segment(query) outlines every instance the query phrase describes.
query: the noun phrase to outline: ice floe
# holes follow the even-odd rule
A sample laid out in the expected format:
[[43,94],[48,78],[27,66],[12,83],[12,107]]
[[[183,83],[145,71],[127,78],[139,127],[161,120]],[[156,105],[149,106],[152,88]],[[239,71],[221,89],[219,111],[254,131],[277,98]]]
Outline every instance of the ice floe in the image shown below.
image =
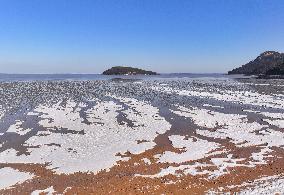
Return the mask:
[[52,185],[51,187],[41,190],[36,190],[31,193],[31,195],[38,195],[43,194],[48,195],[52,195],[56,192],[55,191],[53,187]]
[[246,117],[246,115],[230,114],[226,114],[218,112],[211,111],[206,109],[201,109],[194,107],[190,108],[182,107],[184,106],[179,106],[177,111],[172,111],[172,112],[181,116],[188,117],[192,119],[195,123],[196,124],[201,127],[213,128],[219,126],[223,126],[228,125],[226,126],[237,124],[243,122],[243,119],[247,118]]
[[14,185],[19,184],[20,184],[25,181],[33,178],[34,176],[34,175],[29,173],[23,172],[21,172],[17,170],[13,169],[9,167],[5,167],[0,169],[0,189],[3,189],[8,188]]
[[16,121],[16,123],[10,126],[8,130],[5,132],[12,133],[16,133],[20,135],[24,135],[31,131],[32,129],[27,128],[27,129],[22,128],[21,125],[24,123],[21,121]]
[[269,123],[271,125],[272,125],[276,126],[280,128],[284,128],[284,113],[275,113],[265,112],[261,112],[261,114],[265,116],[271,118],[269,119],[263,119],[263,121],[265,121]]
[[161,155],[158,162],[180,163],[203,158],[209,155],[210,151],[211,151],[220,147],[221,146],[217,143],[213,142],[208,142],[210,141],[195,138],[195,140],[192,138],[187,138],[186,140],[184,136],[176,135],[171,135],[173,136],[169,136],[169,138],[175,148],[182,149],[182,153],[178,153],[167,151]]

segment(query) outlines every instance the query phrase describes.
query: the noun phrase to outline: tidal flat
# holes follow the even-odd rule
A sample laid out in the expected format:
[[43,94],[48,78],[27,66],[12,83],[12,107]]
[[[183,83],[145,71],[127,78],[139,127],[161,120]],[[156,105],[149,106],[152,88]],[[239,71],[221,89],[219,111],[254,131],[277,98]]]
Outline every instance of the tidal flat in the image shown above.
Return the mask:
[[125,79],[72,81],[24,81],[0,82],[0,178],[7,178],[0,181],[0,194],[37,194],[41,193],[68,194],[211,194],[239,192],[241,194],[267,194],[284,193],[284,85],[282,80],[245,78],[241,79],[219,78],[174,78],[166,79],[148,80],[139,79],[123,80]]

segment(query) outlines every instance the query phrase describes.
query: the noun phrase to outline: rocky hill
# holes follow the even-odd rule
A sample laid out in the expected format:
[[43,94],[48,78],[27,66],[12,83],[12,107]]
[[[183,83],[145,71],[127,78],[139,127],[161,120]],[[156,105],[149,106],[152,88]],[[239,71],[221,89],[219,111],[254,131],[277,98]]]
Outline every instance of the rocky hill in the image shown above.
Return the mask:
[[266,74],[267,75],[284,75],[284,63],[282,63],[282,64],[267,71]]
[[265,74],[273,69],[277,70],[277,67],[284,63],[284,53],[281,53],[273,51],[266,51],[258,56],[255,60],[251,61],[248,63],[238,68],[236,68],[228,72],[228,74],[239,74],[254,75]]
[[147,71],[142,69],[130,67],[120,66],[116,66],[114,67],[113,67],[103,72],[103,75],[157,75],[157,73],[152,71]]

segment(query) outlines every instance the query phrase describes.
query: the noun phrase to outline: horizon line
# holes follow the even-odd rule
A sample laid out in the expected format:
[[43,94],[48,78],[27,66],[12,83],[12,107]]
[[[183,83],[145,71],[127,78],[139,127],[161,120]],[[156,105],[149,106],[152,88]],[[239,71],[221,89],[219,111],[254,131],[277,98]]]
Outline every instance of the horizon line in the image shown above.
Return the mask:
[[[0,75],[103,75],[103,73],[1,73],[0,71]],[[169,74],[228,74],[228,72],[211,72],[209,73],[203,72],[204,73],[200,72],[164,72],[166,73],[157,72],[157,73],[162,75]],[[152,75],[148,75],[146,76],[150,76]],[[123,76],[122,74],[121,76]],[[134,74],[133,76],[135,76]]]

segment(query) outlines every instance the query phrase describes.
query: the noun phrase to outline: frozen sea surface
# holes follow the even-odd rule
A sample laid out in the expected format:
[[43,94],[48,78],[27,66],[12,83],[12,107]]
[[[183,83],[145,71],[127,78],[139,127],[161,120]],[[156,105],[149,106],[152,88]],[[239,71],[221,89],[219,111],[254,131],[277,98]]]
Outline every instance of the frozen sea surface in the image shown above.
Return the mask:
[[[284,140],[284,85],[281,80],[262,80],[251,78],[233,78],[222,75],[181,75],[146,77],[108,77],[99,75],[71,76],[49,75],[1,77],[0,90],[0,172],[6,173],[6,170],[21,166],[20,172],[26,172],[31,175],[37,174],[24,169],[25,165],[32,165],[43,166],[57,174],[72,174],[80,172],[97,174],[104,170],[111,173],[114,166],[129,162],[141,155],[140,164],[158,167],[156,172],[144,174],[132,172],[131,176],[152,179],[171,176],[178,178],[183,177],[200,177],[210,181],[214,181],[231,174],[235,174],[238,169],[263,170],[265,166],[274,163],[282,164]],[[273,172],[266,171],[266,175],[261,172],[256,173],[255,178],[263,178],[274,175],[277,181],[271,180],[264,182],[278,185],[283,179],[281,170],[277,170],[278,176]],[[248,189],[246,177],[242,176],[238,183],[234,183],[221,189],[234,189],[241,188]],[[46,189],[55,184],[51,182],[39,189],[32,189],[33,191]],[[207,191],[216,191],[220,185]],[[276,186],[273,190],[278,190]]]

